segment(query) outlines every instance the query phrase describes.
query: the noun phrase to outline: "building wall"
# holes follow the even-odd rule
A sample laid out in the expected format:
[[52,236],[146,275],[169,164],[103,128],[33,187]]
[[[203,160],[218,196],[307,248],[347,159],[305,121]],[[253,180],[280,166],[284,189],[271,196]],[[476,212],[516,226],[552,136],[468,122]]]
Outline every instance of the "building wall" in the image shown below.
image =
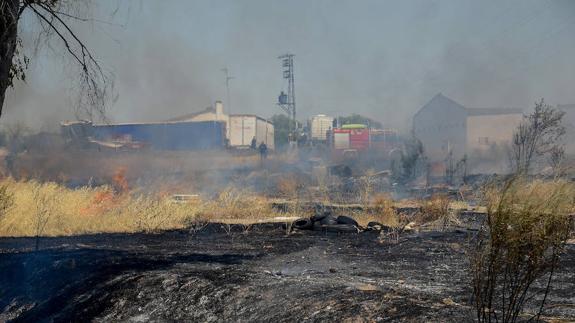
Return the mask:
[[575,105],[561,105],[557,107],[566,113],[563,118],[563,123],[566,131],[564,139],[566,153],[572,156],[575,156]]
[[464,108],[452,102],[434,99],[424,106],[413,118],[413,128],[414,134],[422,143],[426,154],[431,161],[440,161],[447,158],[449,150],[452,150],[453,158],[458,159],[463,157],[465,153],[466,137],[466,126],[467,114]]
[[513,133],[521,121],[523,115],[519,114],[506,114],[504,115],[491,115],[469,116],[467,119],[467,153],[478,151],[487,151],[492,145],[504,146],[510,143],[512,139]]
[[223,104],[219,101],[215,101],[215,108],[210,111],[206,111],[189,118],[180,120],[178,121],[185,122],[190,122],[213,121],[221,121],[225,122],[226,126],[225,132],[228,139],[230,136],[230,130],[228,126],[229,122],[229,116],[223,112]]

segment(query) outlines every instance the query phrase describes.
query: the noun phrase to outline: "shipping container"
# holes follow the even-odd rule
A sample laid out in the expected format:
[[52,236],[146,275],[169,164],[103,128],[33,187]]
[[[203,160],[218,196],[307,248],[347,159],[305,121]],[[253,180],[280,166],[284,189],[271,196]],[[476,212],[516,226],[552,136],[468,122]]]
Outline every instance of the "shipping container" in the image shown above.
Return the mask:
[[268,149],[272,150],[275,148],[274,143],[274,126],[268,121],[254,115],[230,115],[230,124],[229,128],[230,133],[229,138],[230,146],[239,148],[244,147],[250,147],[253,138],[256,138],[257,147],[263,142],[267,145]]
[[327,137],[327,133],[331,130],[333,126],[333,122],[334,118],[324,115],[316,115],[311,118],[310,125],[310,136],[311,140],[316,141],[326,141]]

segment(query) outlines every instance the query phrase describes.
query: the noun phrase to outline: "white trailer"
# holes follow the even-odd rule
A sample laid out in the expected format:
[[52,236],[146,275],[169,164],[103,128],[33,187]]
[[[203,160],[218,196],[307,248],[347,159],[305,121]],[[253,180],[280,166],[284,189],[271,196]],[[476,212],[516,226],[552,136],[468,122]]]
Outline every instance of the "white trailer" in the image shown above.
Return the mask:
[[274,140],[274,128],[272,123],[260,117],[253,115],[230,115],[229,130],[230,131],[229,138],[230,147],[243,148],[250,147],[253,138],[256,138],[257,146],[259,146],[263,141],[270,150],[275,149]]
[[327,132],[332,130],[334,118],[324,115],[320,114],[312,117],[310,127],[310,136],[311,140],[316,141],[327,141]]

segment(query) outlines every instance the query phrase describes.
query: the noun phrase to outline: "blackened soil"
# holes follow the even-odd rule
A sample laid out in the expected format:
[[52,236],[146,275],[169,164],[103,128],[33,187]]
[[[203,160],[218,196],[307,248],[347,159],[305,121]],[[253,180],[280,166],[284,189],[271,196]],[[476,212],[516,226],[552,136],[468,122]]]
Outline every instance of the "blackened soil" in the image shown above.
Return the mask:
[[[26,238],[3,238],[0,243],[0,321],[151,321],[253,322],[352,321],[460,322],[473,321],[465,251],[473,233],[466,229],[408,234],[381,242],[378,233],[341,234],[310,232],[297,232],[288,236],[281,225],[258,225],[251,228],[237,227],[230,234],[219,225],[213,224],[197,232],[173,231],[156,234],[113,234],[41,239],[39,251],[33,251],[35,240]],[[569,245],[548,302],[546,317],[575,321],[575,246]]]

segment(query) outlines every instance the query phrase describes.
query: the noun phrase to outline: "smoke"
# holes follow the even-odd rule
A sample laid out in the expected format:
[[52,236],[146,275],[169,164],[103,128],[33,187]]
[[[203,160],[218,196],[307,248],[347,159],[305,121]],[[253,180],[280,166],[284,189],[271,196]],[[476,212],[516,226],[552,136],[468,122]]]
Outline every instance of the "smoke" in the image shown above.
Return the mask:
[[[112,102],[108,113],[111,120],[122,122],[162,120],[203,109],[217,100],[226,100],[225,79],[221,69],[227,66],[234,79],[230,82],[233,113],[254,113],[267,117],[281,112],[274,103],[283,84],[278,56],[287,51],[295,53],[295,71],[298,114],[303,118],[316,114],[340,115],[360,113],[380,121],[386,126],[407,130],[411,116],[436,93],[441,92],[468,107],[530,107],[535,100],[544,96],[550,104],[575,102],[572,86],[575,82],[575,44],[570,40],[575,30],[575,4],[568,0],[548,2],[534,1],[397,1],[241,1],[223,0],[217,1],[126,2],[102,1],[88,14],[109,23],[72,23],[105,68],[114,73],[118,99]],[[74,119],[72,75],[74,69],[62,68],[70,63],[55,42],[34,56],[26,84],[18,83],[8,96],[2,123],[23,121],[36,129],[57,129],[59,119]],[[28,22],[23,25],[23,38],[33,37],[33,23]]]

